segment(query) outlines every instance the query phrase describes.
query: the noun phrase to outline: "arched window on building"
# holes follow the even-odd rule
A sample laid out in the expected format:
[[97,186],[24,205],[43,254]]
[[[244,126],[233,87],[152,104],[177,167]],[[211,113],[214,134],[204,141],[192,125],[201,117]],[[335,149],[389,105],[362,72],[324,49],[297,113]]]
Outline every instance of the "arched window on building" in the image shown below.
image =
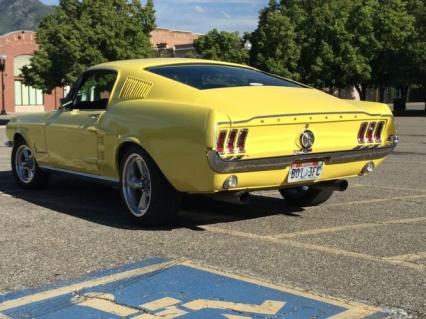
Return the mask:
[[22,76],[22,68],[25,66],[30,64],[31,55],[22,55],[14,57],[14,67],[15,89],[15,105],[20,106],[25,106],[42,105],[44,104],[42,91],[26,85],[23,83]]

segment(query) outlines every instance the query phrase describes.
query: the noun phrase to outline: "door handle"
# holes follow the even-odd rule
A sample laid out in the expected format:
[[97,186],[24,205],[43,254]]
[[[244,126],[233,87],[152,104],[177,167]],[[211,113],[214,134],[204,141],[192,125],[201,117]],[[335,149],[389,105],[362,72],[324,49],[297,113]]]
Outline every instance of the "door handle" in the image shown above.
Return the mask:
[[89,119],[97,120],[98,119],[100,115],[98,114],[94,115],[89,115]]

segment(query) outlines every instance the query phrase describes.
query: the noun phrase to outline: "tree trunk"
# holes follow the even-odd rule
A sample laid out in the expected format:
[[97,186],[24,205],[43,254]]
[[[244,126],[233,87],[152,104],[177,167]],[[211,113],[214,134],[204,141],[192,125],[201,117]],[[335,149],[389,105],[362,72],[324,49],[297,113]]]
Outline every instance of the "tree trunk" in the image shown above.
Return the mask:
[[385,97],[385,89],[384,87],[380,87],[379,90],[379,101],[382,103],[384,103]]
[[366,100],[366,87],[364,85],[360,84],[357,84],[356,83],[355,88],[357,91],[359,95],[361,100],[364,101]]
[[401,92],[401,99],[403,104],[403,108],[404,110],[406,109],[406,105],[408,96],[409,88],[408,86],[404,86],[400,88]]

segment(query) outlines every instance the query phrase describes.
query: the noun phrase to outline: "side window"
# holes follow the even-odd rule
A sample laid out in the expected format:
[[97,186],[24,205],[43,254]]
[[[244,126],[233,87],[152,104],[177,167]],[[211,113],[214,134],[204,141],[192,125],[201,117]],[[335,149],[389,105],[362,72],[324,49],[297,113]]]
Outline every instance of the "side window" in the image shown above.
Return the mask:
[[83,109],[105,109],[108,103],[116,78],[116,74],[113,72],[96,71],[94,72],[90,72],[86,75],[84,77],[81,84],[76,93],[73,104],[74,108]]

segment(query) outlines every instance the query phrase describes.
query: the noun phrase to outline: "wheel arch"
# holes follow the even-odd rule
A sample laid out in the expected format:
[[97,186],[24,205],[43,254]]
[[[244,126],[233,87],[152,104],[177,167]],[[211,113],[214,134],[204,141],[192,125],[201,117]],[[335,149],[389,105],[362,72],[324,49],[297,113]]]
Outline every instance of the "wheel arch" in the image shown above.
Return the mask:
[[132,146],[136,146],[141,148],[145,151],[146,151],[141,142],[136,138],[126,138],[120,142],[116,148],[115,155],[115,167],[118,172],[120,171],[120,166],[122,158],[127,149]]
[[159,167],[153,157],[150,153],[147,148],[142,141],[137,138],[133,137],[128,137],[130,138],[123,139],[119,144],[116,149],[115,156],[115,163],[117,171],[120,172],[121,167],[120,166],[122,158],[124,155],[127,149],[132,146],[136,146],[142,149],[158,167]]
[[21,130],[16,130],[13,135],[13,144],[15,145],[17,141],[21,139],[22,140],[30,147],[28,140],[25,135]]
[[174,187],[170,180],[167,177],[164,173],[161,168],[150,153],[140,140],[136,138],[130,138],[123,140],[118,146],[116,150],[115,161],[116,168],[117,172],[119,172],[121,179],[121,161],[126,151],[129,147],[135,146],[141,148],[142,150],[150,159],[156,166],[165,179]]

